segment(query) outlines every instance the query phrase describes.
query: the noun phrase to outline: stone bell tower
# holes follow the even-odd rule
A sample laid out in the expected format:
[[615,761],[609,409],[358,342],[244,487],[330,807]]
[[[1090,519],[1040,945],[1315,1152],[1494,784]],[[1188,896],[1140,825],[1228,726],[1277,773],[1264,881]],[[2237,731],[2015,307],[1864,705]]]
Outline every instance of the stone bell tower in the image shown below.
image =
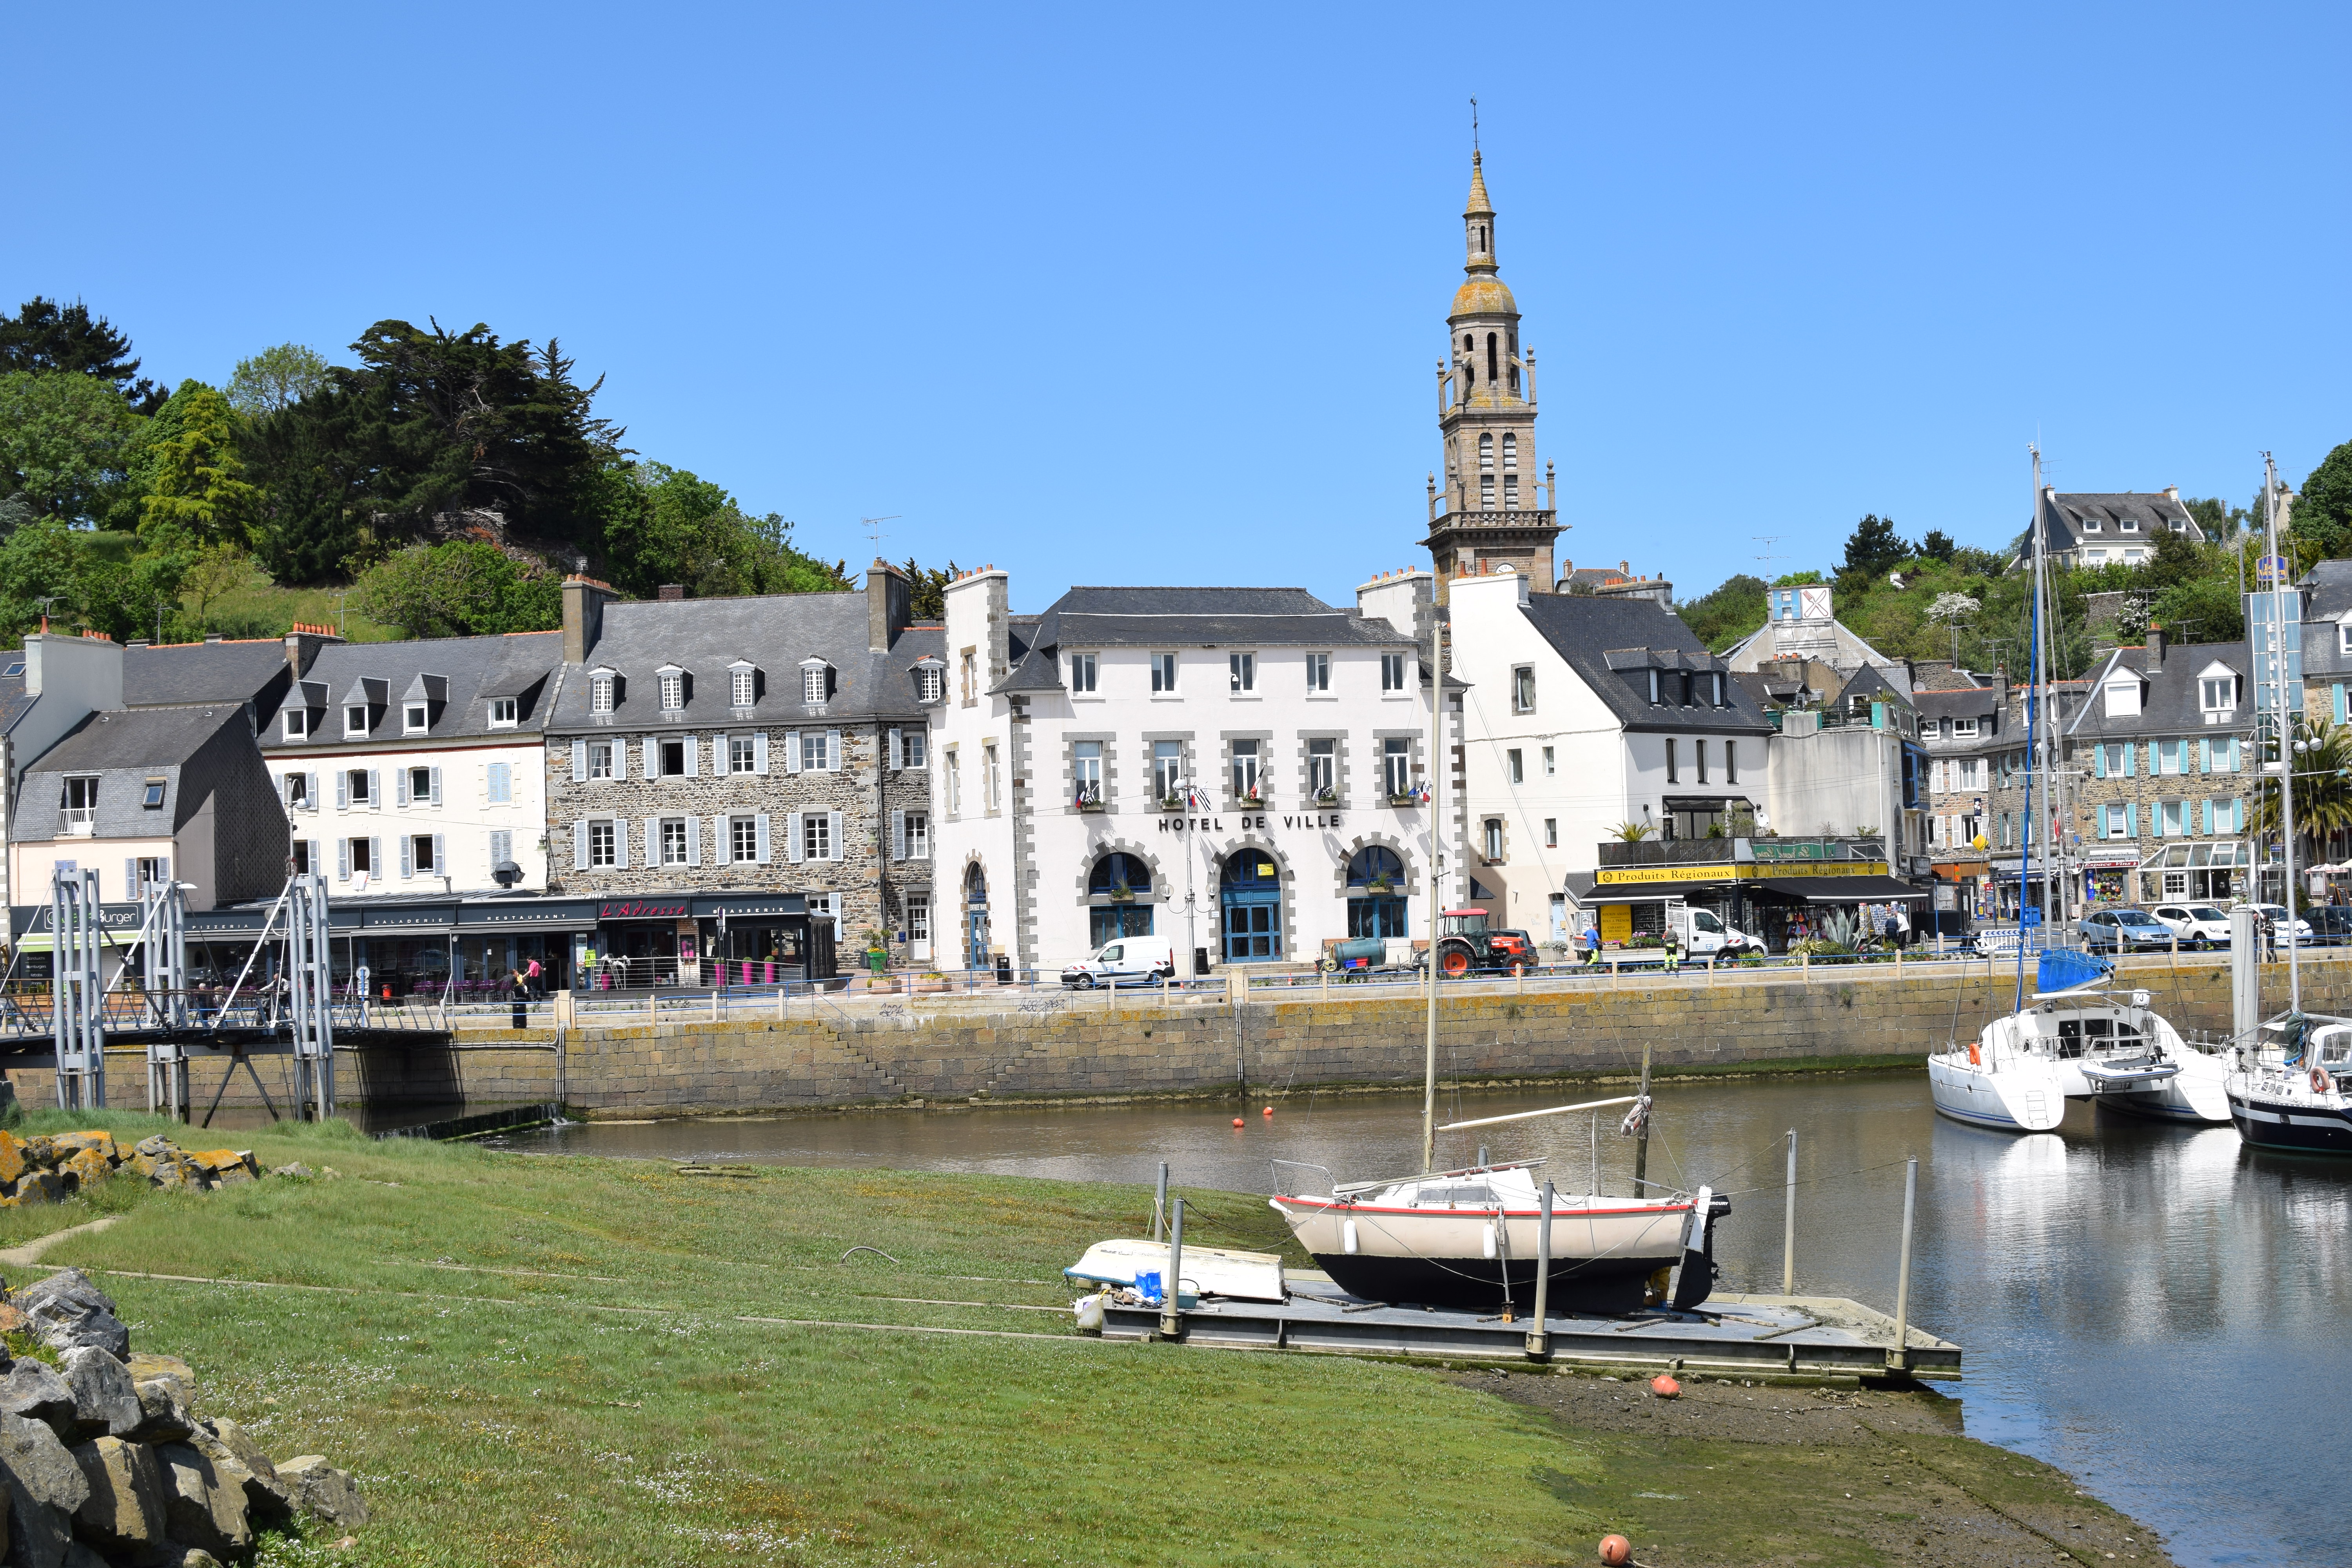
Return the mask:
[[1481,154],[1474,151],[1472,184],[1464,216],[1466,279],[1456,291],[1449,316],[1450,354],[1437,368],[1444,473],[1431,476],[1428,498],[1429,534],[1425,543],[1433,557],[1438,599],[1444,603],[1450,578],[1507,564],[1525,576],[1532,592],[1554,592],[1557,521],[1551,469],[1537,468],[1535,357],[1518,342],[1519,316],[1512,292],[1498,277],[1496,216],[1484,183]]

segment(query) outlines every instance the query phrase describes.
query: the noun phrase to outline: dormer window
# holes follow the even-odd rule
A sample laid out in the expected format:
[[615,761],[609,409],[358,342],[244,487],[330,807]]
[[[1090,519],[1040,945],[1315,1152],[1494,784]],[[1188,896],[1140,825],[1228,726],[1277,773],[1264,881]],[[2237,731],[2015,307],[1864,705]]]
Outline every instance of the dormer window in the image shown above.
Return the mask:
[[422,702],[404,703],[404,733],[419,733],[428,729],[428,705]]
[[824,704],[830,694],[832,668],[823,659],[813,657],[802,662],[803,699],[804,703],[814,706]]
[[757,694],[756,668],[748,663],[739,662],[730,668],[730,702],[734,709],[750,709],[754,705]]
[[609,715],[615,711],[617,700],[617,677],[613,671],[597,671],[591,674],[590,702],[592,714]]
[[151,776],[144,779],[142,800],[142,807],[152,810],[159,809],[164,805],[167,789],[167,778],[163,776]]
[[2233,676],[2208,677],[2200,679],[2200,707],[2204,712],[2225,712],[2235,709],[2236,679]]
[[300,708],[289,708],[282,715],[282,732],[284,738],[290,741],[306,739],[309,731],[308,720],[308,710]]
[[490,729],[515,728],[519,723],[519,700],[511,697],[490,699],[488,704],[488,724]]
[[2136,518],[2126,517],[2119,520],[2119,531],[2126,533],[2136,533],[2140,531],[2139,523]]
[[1662,689],[1661,672],[1653,667],[1647,671],[1648,679],[1648,700],[1652,705],[1662,705],[1664,700]]
[[674,668],[666,668],[658,672],[658,690],[660,708],[666,711],[676,711],[684,709],[686,700],[685,689],[686,684],[684,672]]
[[354,704],[344,707],[344,731],[346,738],[365,737],[369,731],[369,710],[365,704]]
[[2103,521],[2095,518],[2085,518],[2082,520],[2081,530],[2084,534],[2092,534],[2103,531]]
[[941,702],[944,693],[944,669],[937,664],[919,665],[914,672],[918,701],[927,704]]
[[2136,676],[2125,675],[2109,680],[2103,688],[2105,712],[2110,718],[2138,716],[2141,710],[2141,684]]

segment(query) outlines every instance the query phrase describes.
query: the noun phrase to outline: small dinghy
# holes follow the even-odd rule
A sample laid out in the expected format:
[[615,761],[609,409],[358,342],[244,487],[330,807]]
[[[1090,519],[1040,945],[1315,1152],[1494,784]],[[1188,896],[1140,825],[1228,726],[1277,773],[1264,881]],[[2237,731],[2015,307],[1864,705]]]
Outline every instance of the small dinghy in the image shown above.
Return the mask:
[[[1281,1258],[1276,1255],[1188,1245],[1183,1248],[1181,1294],[1279,1303],[1286,1299]],[[1064,1271],[1070,1280],[1134,1288],[1141,1274],[1158,1274],[1165,1281],[1170,1258],[1170,1244],[1144,1239],[1114,1239],[1094,1244],[1076,1265]]]

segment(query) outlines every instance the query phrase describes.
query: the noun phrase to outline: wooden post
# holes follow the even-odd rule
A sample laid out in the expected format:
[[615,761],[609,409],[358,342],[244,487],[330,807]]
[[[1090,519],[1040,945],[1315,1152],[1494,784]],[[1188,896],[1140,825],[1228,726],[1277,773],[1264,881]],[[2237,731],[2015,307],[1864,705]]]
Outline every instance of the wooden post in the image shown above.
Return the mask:
[[[1648,1106],[1638,1107],[1643,1113],[1636,1139],[1634,1173],[1634,1196],[1637,1200],[1645,1194],[1646,1162],[1649,1135]],[[1644,1040],[1640,1095],[1645,1098],[1651,1093],[1651,1046],[1649,1040]]]

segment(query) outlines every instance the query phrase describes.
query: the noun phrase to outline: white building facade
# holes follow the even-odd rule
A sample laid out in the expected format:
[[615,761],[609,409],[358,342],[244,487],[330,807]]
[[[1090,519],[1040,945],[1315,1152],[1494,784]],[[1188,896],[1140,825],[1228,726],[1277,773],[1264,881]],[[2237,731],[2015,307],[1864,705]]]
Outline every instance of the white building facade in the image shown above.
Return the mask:
[[1202,949],[1211,964],[1313,963],[1329,942],[1367,935],[1404,942],[1426,937],[1431,853],[1428,693],[1412,616],[1427,614],[1429,575],[1381,601],[1403,619],[1332,607],[1294,588],[1074,588],[1041,616],[1012,615],[1007,574],[993,569],[964,575],[946,589],[946,692],[931,735],[938,838],[937,899],[965,963],[1056,970],[1120,935],[1165,937],[1179,954]]

